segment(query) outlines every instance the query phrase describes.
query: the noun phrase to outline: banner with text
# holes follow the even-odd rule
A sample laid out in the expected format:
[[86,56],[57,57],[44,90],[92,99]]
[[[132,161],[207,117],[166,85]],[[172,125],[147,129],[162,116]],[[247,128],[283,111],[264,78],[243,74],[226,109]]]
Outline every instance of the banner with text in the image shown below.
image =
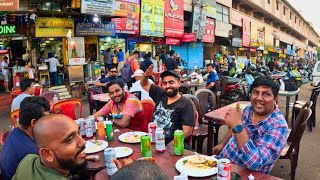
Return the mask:
[[114,0],[96,1],[98,0],[82,0],[81,3],[81,13],[90,14],[95,14],[107,16],[111,16],[115,14],[114,13],[115,4]]
[[19,11],[19,0],[0,0],[0,11]]
[[163,37],[164,35],[164,0],[141,0],[141,28],[140,35],[148,36]]
[[194,6],[193,13],[193,17],[192,32],[195,33],[196,33],[196,38],[199,39],[203,39],[204,36],[206,32],[205,33],[206,23],[206,19],[207,13],[206,15],[206,10],[201,8],[198,6]]
[[247,19],[242,19],[242,46],[245,47],[250,47],[250,34],[251,30],[250,27],[251,29],[250,23],[251,25],[250,21],[246,20]]
[[184,30],[184,0],[165,0],[165,29],[164,35],[170,37],[176,37],[180,38],[183,36]]
[[205,34],[203,39],[202,42],[213,43],[214,43],[215,39],[215,20],[213,19],[207,18],[206,21],[206,34]]
[[74,21],[73,19],[61,18],[54,18],[42,17],[38,17],[35,29],[35,37],[66,37],[67,34],[70,29],[71,31],[71,36],[74,36],[73,32],[74,30]]
[[94,35],[99,36],[115,36],[115,23],[113,22],[109,22],[107,23],[78,23],[76,29],[76,35],[81,36],[90,36]]

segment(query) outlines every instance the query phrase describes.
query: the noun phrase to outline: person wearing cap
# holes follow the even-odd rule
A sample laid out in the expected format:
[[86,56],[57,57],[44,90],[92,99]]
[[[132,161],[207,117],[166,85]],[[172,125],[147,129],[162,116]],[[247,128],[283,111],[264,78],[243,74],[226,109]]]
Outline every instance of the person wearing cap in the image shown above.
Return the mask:
[[[141,99],[139,100],[152,100],[152,99],[149,95],[149,93],[145,90],[143,88],[140,83],[141,78],[142,79],[144,73],[145,72],[140,69],[136,70],[132,76],[132,77],[136,79],[136,80],[135,84],[134,82],[129,92],[131,93],[136,92],[141,92]],[[149,83],[154,84],[154,82],[150,79],[148,79]]]
[[146,70],[140,82],[142,87],[147,91],[155,103],[156,107],[154,112],[153,121],[158,125],[156,126],[165,129],[165,141],[166,145],[171,142],[174,138],[174,130],[182,130],[184,134],[185,142],[185,148],[189,148],[188,141],[189,137],[192,133],[192,130],[195,125],[196,119],[196,111],[193,105],[191,100],[183,96],[179,93],[180,83],[180,75],[174,71],[166,71],[162,72],[160,76],[162,80],[162,87],[152,84],[148,81],[148,77],[153,74],[153,64]]

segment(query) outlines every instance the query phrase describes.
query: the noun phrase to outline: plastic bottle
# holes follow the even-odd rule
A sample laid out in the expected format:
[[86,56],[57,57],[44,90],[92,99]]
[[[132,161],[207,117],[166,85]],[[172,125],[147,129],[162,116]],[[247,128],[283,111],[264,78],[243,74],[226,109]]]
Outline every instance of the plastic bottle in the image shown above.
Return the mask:
[[101,140],[106,140],[106,130],[105,128],[103,119],[100,119],[98,123],[97,122],[98,130],[98,139]]
[[111,121],[107,121],[106,124],[106,130],[107,136],[107,140],[110,141],[114,140],[113,124]]
[[55,105],[58,101],[58,99],[57,95],[54,95],[53,100],[53,101]]

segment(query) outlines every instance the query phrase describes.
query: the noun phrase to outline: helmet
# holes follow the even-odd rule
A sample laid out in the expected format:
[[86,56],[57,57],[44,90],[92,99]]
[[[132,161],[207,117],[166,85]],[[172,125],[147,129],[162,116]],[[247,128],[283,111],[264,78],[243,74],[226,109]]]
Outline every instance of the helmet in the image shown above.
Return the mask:
[[251,71],[256,71],[257,69],[257,68],[255,64],[251,64],[249,68]]

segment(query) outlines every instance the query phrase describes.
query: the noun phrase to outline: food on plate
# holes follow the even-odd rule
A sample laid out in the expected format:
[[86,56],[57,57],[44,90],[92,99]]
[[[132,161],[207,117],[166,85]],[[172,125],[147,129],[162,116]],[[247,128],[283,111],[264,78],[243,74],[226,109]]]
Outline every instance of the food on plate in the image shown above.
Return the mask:
[[91,142],[97,145],[98,145],[98,146],[103,144],[102,141],[96,139],[92,139]]
[[144,12],[150,12],[151,14],[152,6],[150,5],[144,5],[143,10],[144,8]]
[[151,16],[147,14],[145,14],[143,18],[144,21],[151,21]]
[[183,162],[184,166],[189,167],[187,168],[198,169],[209,169],[217,166],[217,161],[214,160],[209,157],[199,155],[201,156],[193,156],[188,159],[184,160]]
[[150,157],[142,157],[136,160],[145,160],[150,162],[155,163],[155,159]]
[[123,139],[127,142],[139,142],[140,140],[141,135],[132,134],[130,134],[128,135]]
[[91,161],[99,161],[100,160],[100,156],[98,155],[88,155],[90,156],[86,156],[86,160]]
[[133,26],[132,28],[132,24],[127,23],[126,26],[127,31],[128,30],[132,30]]

